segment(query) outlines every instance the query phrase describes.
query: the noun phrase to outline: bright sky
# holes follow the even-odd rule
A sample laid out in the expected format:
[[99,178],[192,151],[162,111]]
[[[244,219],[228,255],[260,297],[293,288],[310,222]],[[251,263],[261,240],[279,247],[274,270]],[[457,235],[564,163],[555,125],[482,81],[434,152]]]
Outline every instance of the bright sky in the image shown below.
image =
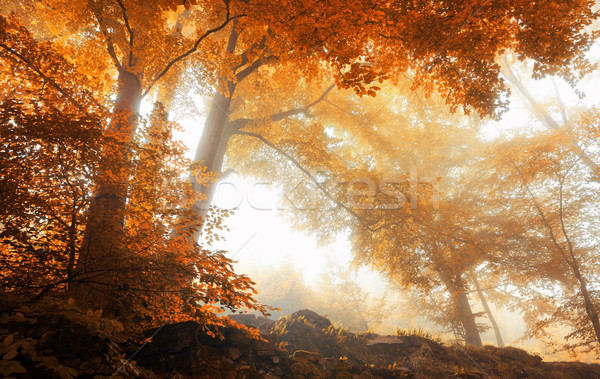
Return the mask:
[[[328,246],[319,246],[314,238],[294,230],[277,207],[282,196],[274,186],[269,186],[234,173],[219,183],[212,204],[222,209],[235,210],[234,215],[227,220],[230,232],[226,234],[226,241],[217,247],[229,252],[229,256],[239,262],[236,268],[240,273],[246,273],[253,267],[277,267],[287,261],[292,262],[304,275],[307,285],[317,279],[320,273],[324,270],[328,256],[343,262],[349,262],[351,258],[351,249],[346,237],[339,235],[335,243]],[[201,131],[187,129],[184,141],[196,141]]]
[[[226,221],[231,231],[225,234],[226,241],[214,247],[228,251],[228,256],[238,261],[235,269],[240,273],[248,273],[253,267],[277,267],[288,260],[303,273],[307,285],[316,280],[324,270],[328,256],[339,262],[350,262],[352,252],[347,236],[340,235],[335,243],[327,246],[320,246],[312,236],[294,231],[292,227],[283,217],[277,205],[281,197],[274,186],[264,185],[244,177],[240,174],[234,173],[221,182],[217,188],[213,204],[223,209],[235,209],[234,215]],[[201,135],[205,119],[178,119],[184,130],[175,136],[189,147],[188,157],[191,159],[195,153],[196,145]],[[358,278],[369,284],[365,289],[371,291],[376,296],[381,296],[384,290],[385,282],[379,275],[366,269],[360,269]],[[147,106],[142,111],[149,111],[151,107]],[[303,174],[298,170],[298,176]]]

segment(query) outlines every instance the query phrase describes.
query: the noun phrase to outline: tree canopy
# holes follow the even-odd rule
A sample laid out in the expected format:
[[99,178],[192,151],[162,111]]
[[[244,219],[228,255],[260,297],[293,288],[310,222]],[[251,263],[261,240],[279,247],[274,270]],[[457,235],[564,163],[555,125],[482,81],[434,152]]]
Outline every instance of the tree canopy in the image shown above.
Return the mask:
[[[539,105],[509,61],[529,62],[531,78],[557,77],[574,87],[595,69],[587,54],[596,40],[595,22],[598,16],[594,1],[380,1],[150,0],[31,1],[9,0],[0,5],[0,149],[0,279],[5,293],[37,301],[72,297],[77,307],[94,307],[137,330],[171,321],[196,320],[208,326],[231,323],[220,315],[226,310],[268,312],[269,308],[257,302],[251,279],[236,272],[226,252],[210,248],[226,226],[228,211],[210,209],[216,179],[229,169],[278,183],[288,191],[289,217],[298,228],[326,240],[345,233],[351,241],[355,263],[377,269],[392,282],[421,296],[423,312],[473,345],[480,346],[484,314],[500,336],[487,300],[523,311],[531,335],[544,336],[555,325],[568,328],[568,346],[600,351],[597,258],[598,128],[596,107],[561,110],[562,124],[555,110]],[[481,135],[484,123],[500,119],[508,109],[511,87],[525,98],[546,130],[529,129],[511,140],[485,140]],[[187,159],[185,144],[172,138],[183,116],[190,116],[202,131],[193,160]],[[355,287],[347,271],[331,269],[356,303],[357,315],[350,320],[365,330],[374,310],[357,310],[365,294]],[[194,103],[201,98],[205,109],[195,110]],[[301,286],[289,278],[285,285]],[[142,115],[142,106],[153,110]]]

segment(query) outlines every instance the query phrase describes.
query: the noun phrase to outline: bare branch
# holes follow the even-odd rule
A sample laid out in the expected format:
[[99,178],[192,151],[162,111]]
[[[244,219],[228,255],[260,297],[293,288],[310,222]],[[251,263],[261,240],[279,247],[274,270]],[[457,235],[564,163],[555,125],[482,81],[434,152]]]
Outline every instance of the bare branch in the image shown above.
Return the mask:
[[[288,110],[270,115],[268,119],[274,122],[279,121],[291,116],[301,113],[305,113],[311,108],[319,103],[325,99],[328,94],[335,86],[335,84],[331,84],[321,95],[321,96],[312,102],[302,107],[297,108]],[[247,125],[258,120],[254,119],[236,119],[229,124],[235,126],[238,131]]]
[[229,22],[235,19],[242,17],[243,15],[234,16],[232,17],[230,13],[230,9],[229,0],[224,0],[226,7],[226,14],[225,21],[216,27],[208,30],[198,38],[192,47],[185,52],[171,60],[165,67],[151,82],[148,88],[143,92],[142,97],[145,97],[156,83],[159,80],[170,70],[173,65],[182,60],[183,60],[196,51],[203,40],[211,34],[215,33],[219,31],[225,27]]
[[378,230],[372,228],[373,223],[368,222],[356,212],[349,207],[334,198],[324,186],[317,180],[313,176],[309,171],[305,168],[292,156],[275,145],[259,134],[245,131],[238,131],[233,134],[243,135],[256,138],[289,160],[292,164],[306,175],[309,179],[324,195],[328,199],[357,219],[366,228],[372,231]]

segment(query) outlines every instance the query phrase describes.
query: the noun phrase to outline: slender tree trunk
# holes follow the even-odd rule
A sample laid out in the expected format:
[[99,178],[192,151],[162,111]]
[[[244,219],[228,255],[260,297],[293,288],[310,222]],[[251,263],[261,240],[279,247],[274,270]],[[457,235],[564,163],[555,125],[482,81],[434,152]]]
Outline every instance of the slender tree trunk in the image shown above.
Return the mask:
[[491,324],[493,328],[498,347],[505,347],[503,340],[499,327],[490,309],[484,294],[475,275],[471,273],[471,277],[481,303]]
[[587,287],[587,283],[580,270],[579,260],[575,254],[570,238],[564,223],[563,204],[563,183],[564,177],[559,178],[560,189],[559,196],[559,216],[561,231],[566,241],[568,250],[565,251],[563,246],[559,243],[552,225],[549,223],[547,218],[528,185],[522,173],[518,169],[517,172],[521,177],[529,195],[534,204],[540,218],[543,224],[549,232],[550,239],[563,260],[569,265],[575,277],[579,284],[587,316],[592,325],[596,339],[600,344],[600,322],[597,310],[590,295]]
[[476,323],[475,318],[472,312],[462,277],[458,274],[449,274],[446,268],[440,268],[439,273],[446,287],[450,293],[454,304],[456,321],[461,323],[465,331],[465,343],[478,347],[482,347],[482,343]]
[[574,274],[580,285],[582,295],[584,302],[586,313],[589,319],[592,324],[596,339],[600,344],[600,322],[597,310],[590,295],[587,287],[587,283],[585,279],[581,273],[578,262],[573,253],[571,253],[572,260],[571,264]]
[[[107,310],[118,287],[120,273],[124,267],[128,267],[122,251],[125,213],[127,198],[130,152],[126,145],[132,141],[137,125],[137,120],[142,94],[141,82],[136,75],[121,67],[118,79],[118,93],[110,124],[104,133],[123,144],[115,148],[109,145],[105,148],[97,176],[93,195],[90,202],[89,214],[82,244],[77,261],[71,295],[80,301],[89,300]],[[108,311],[114,313],[114,308]]]
[[[592,325],[596,339],[600,344],[600,322],[597,310],[589,293],[587,286],[587,282],[580,270],[580,263],[575,253],[564,223],[563,202],[563,182],[561,179],[560,184],[560,214],[561,230],[566,240],[570,259],[566,259],[573,271],[573,273],[579,283],[582,296],[584,300],[586,313]],[[555,238],[553,238],[553,242],[558,249],[561,249]]]

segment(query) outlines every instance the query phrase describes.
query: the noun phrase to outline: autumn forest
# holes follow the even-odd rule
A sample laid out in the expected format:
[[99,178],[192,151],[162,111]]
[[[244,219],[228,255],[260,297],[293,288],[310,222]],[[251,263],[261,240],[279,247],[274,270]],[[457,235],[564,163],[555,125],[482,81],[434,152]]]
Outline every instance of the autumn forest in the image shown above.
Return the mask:
[[[549,377],[537,361],[519,369],[505,357],[529,347],[546,361],[583,361],[600,376],[600,304],[600,135],[598,5],[595,1],[517,0],[278,0],[2,0],[0,8],[0,376],[20,378],[204,377],[208,378],[417,377]],[[320,280],[307,279],[292,263],[244,270],[225,241],[241,239],[261,223],[266,230],[280,224],[320,246],[343,246],[345,256],[311,263]],[[256,214],[273,210],[219,206],[220,183],[240,177],[254,191],[269,183],[269,199],[280,208],[269,226]],[[190,337],[200,363],[167,369],[163,359],[151,358],[161,331],[180,343]],[[328,348],[283,339],[297,320],[320,330],[317,339],[334,338]],[[421,340],[418,359],[387,355],[372,347],[400,342]],[[281,255],[295,243],[274,231],[266,237]],[[357,273],[361,270],[385,284],[385,291],[375,295]],[[481,357],[493,348],[502,363],[495,370]],[[447,349],[436,375],[423,360],[441,355]],[[269,329],[248,324],[249,317],[271,325]],[[394,342],[381,343],[379,334],[396,334]],[[194,324],[192,338],[178,328]],[[248,339],[248,352],[234,343]],[[514,339],[510,328],[518,324],[521,331]]]

